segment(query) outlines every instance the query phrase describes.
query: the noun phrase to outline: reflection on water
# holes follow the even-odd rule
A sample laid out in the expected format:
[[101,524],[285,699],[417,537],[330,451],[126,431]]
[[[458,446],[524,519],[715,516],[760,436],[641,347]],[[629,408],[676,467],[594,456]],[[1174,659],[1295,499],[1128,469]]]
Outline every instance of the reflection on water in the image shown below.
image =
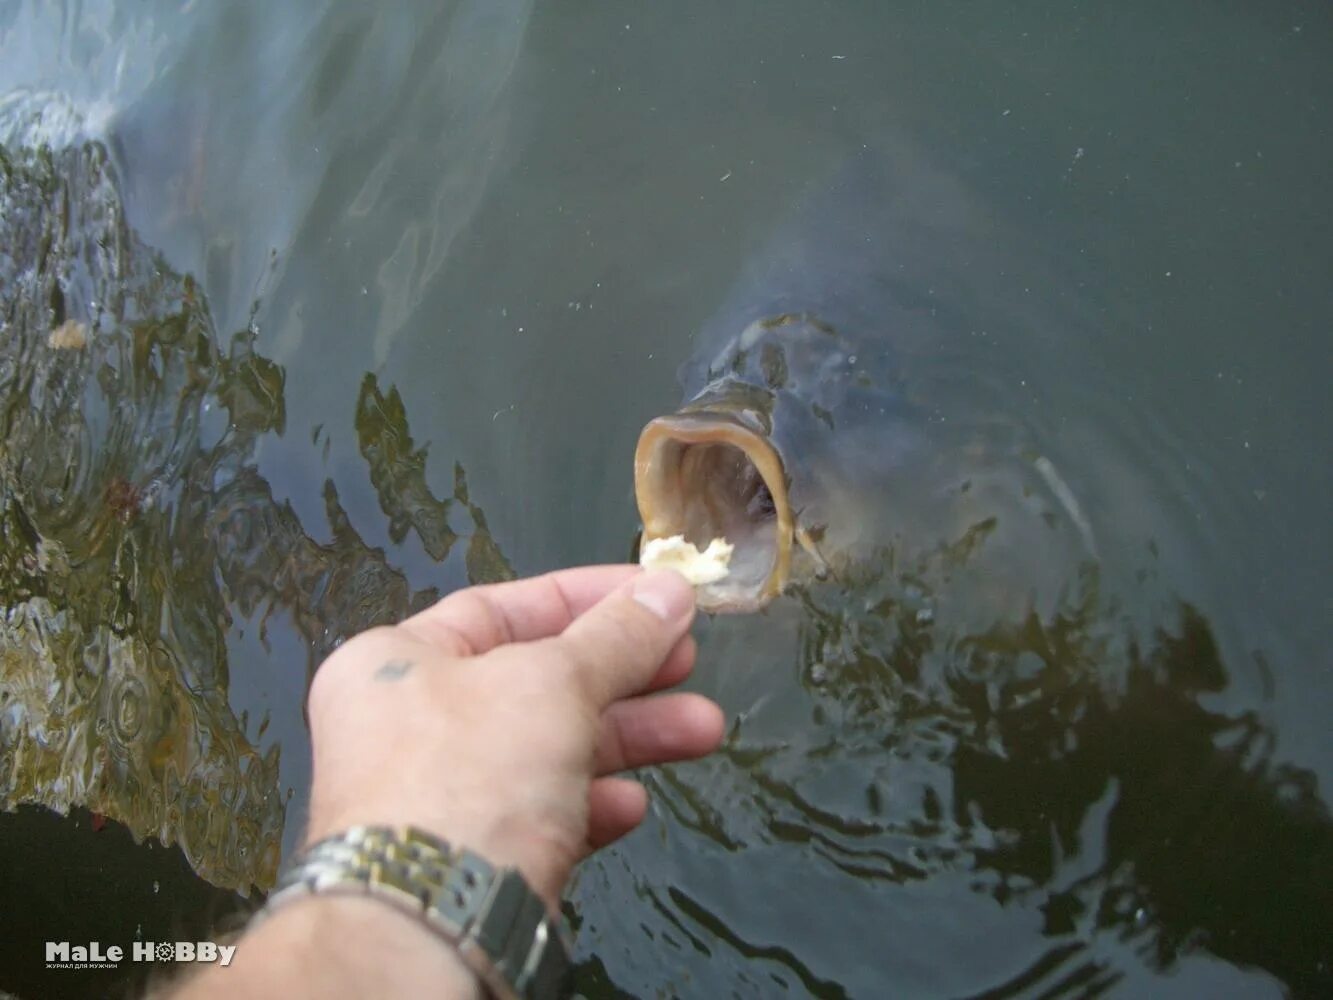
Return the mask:
[[369,465],[371,479],[387,522],[391,540],[400,544],[410,530],[417,534],[426,552],[435,562],[444,562],[458,538],[447,517],[455,504],[467,511],[472,525],[466,552],[467,577],[471,584],[513,579],[516,574],[490,534],[482,509],[470,501],[464,470],[456,463],[453,496],[437,500],[426,481],[426,449],[415,449],[407,427],[406,413],[400,396],[395,388],[386,395],[379,390],[375,376],[366,374],[357,402],[356,421],[360,451]]
[[[763,695],[738,718],[719,756],[707,762],[661,769],[648,777],[658,808],[649,849],[625,852],[638,905],[607,891],[615,860],[585,874],[577,898],[588,936],[612,945],[617,909],[635,904],[645,932],[662,945],[675,989],[694,995],[753,990],[758,982],[824,997],[875,995],[887,978],[911,995],[971,995],[986,981],[985,996],[1092,996],[1137,986],[1124,957],[1206,988],[1206,973],[1180,964],[1209,955],[1271,972],[1293,988],[1317,993],[1329,981],[1327,915],[1333,912],[1333,820],[1310,771],[1270,761],[1275,738],[1252,711],[1226,715],[1206,707],[1209,696],[1225,690],[1230,678],[1209,622],[1190,604],[1177,604],[1165,623],[1140,634],[1101,589],[1096,567],[1086,566],[1052,612],[998,617],[988,628],[975,628],[964,595],[972,542],[968,540],[905,565],[902,552],[885,549],[777,606],[763,629],[784,631],[778,642],[754,629],[737,639],[731,620],[708,629],[728,665],[730,642],[765,646]],[[958,968],[913,958],[918,935],[933,956],[970,948]],[[590,995],[608,995],[599,965],[584,970]],[[719,688],[754,691],[761,683],[752,672]],[[717,959],[721,950],[747,959],[743,974]],[[642,981],[621,983],[637,993],[661,973],[650,963]],[[833,907],[810,886],[838,891],[844,905]],[[1015,926],[1029,925],[1040,946],[1015,935]],[[747,903],[727,889],[744,885]]]
[[[141,244],[125,220],[105,149],[95,142],[80,149],[0,149],[0,302],[5,317],[0,345],[0,442],[0,747],[0,804],[40,803],[64,812],[78,804],[124,823],[135,835],[179,843],[196,870],[215,884],[240,890],[268,887],[276,873],[287,803],[279,788],[279,748],[260,749],[267,719],[254,729],[228,705],[227,633],[236,615],[258,620],[261,639],[271,614],[283,612],[306,643],[308,672],[342,639],[375,624],[397,619],[438,596],[433,590],[414,590],[351,526],[331,480],[323,491],[330,542],[309,536],[289,504],[277,502],[251,460],[257,438],[285,431],[284,369],[253,351],[253,331],[238,332],[223,350],[198,287]],[[467,572],[477,582],[513,576],[458,468],[453,498],[438,502],[424,484],[424,452],[414,450],[401,401],[367,375],[355,423],[383,510],[399,532],[418,531],[432,556],[443,560],[457,536],[446,518],[453,503],[468,513]]]

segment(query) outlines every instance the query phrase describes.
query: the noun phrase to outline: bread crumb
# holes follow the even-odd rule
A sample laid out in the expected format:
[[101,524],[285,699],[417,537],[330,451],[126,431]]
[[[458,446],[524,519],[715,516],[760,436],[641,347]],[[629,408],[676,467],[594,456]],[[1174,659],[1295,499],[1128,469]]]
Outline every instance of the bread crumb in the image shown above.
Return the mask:
[[86,325],[76,320],[67,320],[51,331],[48,338],[48,343],[51,348],[67,350],[78,350],[86,346],[87,340],[87,329]]
[[729,574],[729,563],[734,547],[723,538],[714,538],[702,553],[694,544],[686,541],[682,534],[669,537],[653,539],[641,547],[640,562],[647,569],[672,569],[684,576],[688,582],[696,586],[717,582]]

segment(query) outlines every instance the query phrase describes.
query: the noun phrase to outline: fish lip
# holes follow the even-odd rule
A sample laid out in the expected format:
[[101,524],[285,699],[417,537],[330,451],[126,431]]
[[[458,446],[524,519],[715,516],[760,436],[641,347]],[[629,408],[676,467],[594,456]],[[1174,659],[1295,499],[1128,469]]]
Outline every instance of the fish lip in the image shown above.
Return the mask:
[[[635,455],[635,495],[643,525],[643,543],[680,534],[690,535],[683,511],[689,490],[701,484],[683,482],[679,455],[690,445],[729,445],[741,451],[765,484],[774,504],[770,527],[767,517],[761,529],[747,538],[729,538],[737,547],[732,564],[745,561],[744,547],[772,543],[771,562],[766,576],[738,587],[735,581],[701,585],[696,590],[698,608],[709,612],[744,613],[760,610],[781,593],[788,580],[795,525],[783,461],[767,436],[733,413],[695,410],[656,417],[642,429]],[[692,538],[696,544],[706,544],[707,538]]]

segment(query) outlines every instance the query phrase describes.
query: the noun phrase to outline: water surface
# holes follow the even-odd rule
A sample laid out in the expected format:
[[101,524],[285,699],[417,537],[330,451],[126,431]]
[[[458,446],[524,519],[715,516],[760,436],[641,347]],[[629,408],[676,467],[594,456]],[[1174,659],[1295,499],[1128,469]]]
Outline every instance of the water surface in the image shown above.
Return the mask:
[[[754,618],[703,622],[697,688],[718,697],[734,722],[724,751],[710,761],[646,773],[655,803],[647,828],[583,868],[571,896],[589,995],[1047,996],[1316,994],[1329,980],[1333,672],[1329,669],[1328,340],[1333,243],[1330,12],[1321,4],[797,3],[582,6],[478,1],[370,10],[357,5],[17,4],[0,13],[0,123],[15,176],[59,178],[84,199],[48,275],[25,286],[3,273],[4,442],[6,678],[89,677],[64,708],[108,784],[59,782],[59,764],[20,764],[12,746],[37,746],[32,710],[4,715],[7,799],[105,808],[139,832],[180,842],[206,878],[260,889],[298,834],[308,777],[300,702],[308,671],[338,638],[472,580],[625,557],[635,528],[629,461],[641,424],[679,402],[676,372],[778,232],[857,154],[879,155],[909,216],[891,292],[912,319],[894,345],[902,383],[938,441],[958,443],[959,475],[1009,470],[1067,516],[1039,460],[1056,471],[1095,538],[1094,558],[988,562],[986,520],[1008,512],[1015,495],[986,495],[947,548],[900,538]],[[208,835],[209,818],[244,785],[256,806],[253,844]],[[210,731],[224,755],[192,757],[134,750],[146,721],[158,736]],[[86,348],[59,352],[47,338],[67,318],[89,325]],[[75,251],[116,232],[122,269]],[[60,208],[32,197],[22,225],[39,231]]]

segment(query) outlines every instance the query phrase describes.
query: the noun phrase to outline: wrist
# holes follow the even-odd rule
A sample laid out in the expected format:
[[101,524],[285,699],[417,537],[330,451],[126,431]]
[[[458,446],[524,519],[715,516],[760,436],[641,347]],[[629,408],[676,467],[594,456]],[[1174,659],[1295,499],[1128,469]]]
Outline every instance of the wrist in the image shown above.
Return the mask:
[[337,997],[436,995],[454,1000],[481,1000],[484,996],[480,981],[451,946],[410,916],[369,897],[312,895],[292,902],[251,926],[240,940],[234,962],[226,969],[215,969],[187,986],[182,996],[199,1000],[213,996],[282,997],[309,995]]
[[[275,924],[278,944],[290,942],[299,951],[329,961],[331,967],[343,966],[347,973],[363,979],[366,988],[347,991],[359,995],[405,995],[425,993],[429,987],[443,997],[477,1000],[484,996],[478,976],[468,968],[455,948],[410,915],[369,897],[309,896],[277,911],[264,924]],[[262,925],[255,932],[265,932]]]
[[515,868],[494,866],[489,860],[415,827],[355,826],[312,843],[293,859],[269,897],[266,912],[281,912],[289,903],[308,900],[312,895],[348,895],[365,898],[402,913],[446,944],[496,997],[538,1000],[564,995],[570,968],[568,941],[558,914],[552,912]]
[[521,822],[484,820],[466,815],[453,814],[446,819],[428,804],[405,803],[381,804],[369,799],[353,808],[336,810],[312,809],[305,844],[306,848],[325,838],[356,827],[391,826],[397,828],[412,827],[474,852],[496,867],[517,869],[534,892],[541,898],[552,917],[559,917],[562,892],[577,859],[575,851],[551,838],[542,836]]

